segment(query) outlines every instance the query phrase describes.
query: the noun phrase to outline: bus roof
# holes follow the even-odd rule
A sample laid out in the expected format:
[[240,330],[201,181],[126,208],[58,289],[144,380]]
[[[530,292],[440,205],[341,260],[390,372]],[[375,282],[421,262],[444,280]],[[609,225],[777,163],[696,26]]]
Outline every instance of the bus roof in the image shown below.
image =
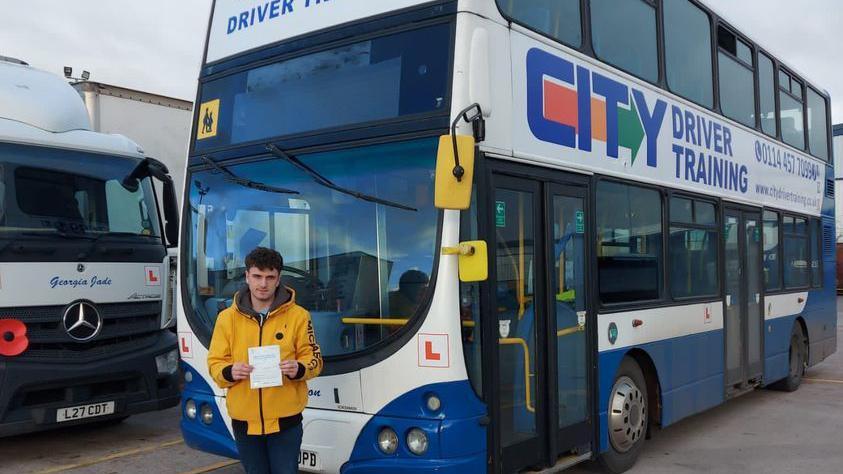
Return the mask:
[[332,2],[321,0],[309,0],[305,2],[293,2],[293,0],[215,0],[211,12],[211,20],[208,37],[205,63],[212,63],[237,54],[312,32],[385,13],[397,11],[413,6],[434,3],[430,0],[348,1]]

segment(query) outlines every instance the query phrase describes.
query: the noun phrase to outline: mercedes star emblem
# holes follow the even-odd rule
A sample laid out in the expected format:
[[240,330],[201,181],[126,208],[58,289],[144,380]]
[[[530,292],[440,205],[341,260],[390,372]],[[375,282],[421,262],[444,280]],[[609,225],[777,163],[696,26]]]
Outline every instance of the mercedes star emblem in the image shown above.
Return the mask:
[[80,342],[84,342],[89,341],[99,334],[102,327],[102,319],[98,311],[91,303],[81,301],[70,304],[65,311],[63,317],[63,326],[68,335],[73,339]]

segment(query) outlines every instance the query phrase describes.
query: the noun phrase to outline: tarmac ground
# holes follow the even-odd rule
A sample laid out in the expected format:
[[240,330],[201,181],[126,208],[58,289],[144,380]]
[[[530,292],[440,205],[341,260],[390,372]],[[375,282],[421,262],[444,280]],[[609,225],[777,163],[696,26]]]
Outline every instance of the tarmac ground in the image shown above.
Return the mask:
[[[798,391],[791,393],[760,389],[732,400],[723,405],[658,431],[648,440],[636,465],[628,474],[739,473],[796,473],[833,474],[843,472],[843,355],[840,351],[811,369]],[[84,426],[0,439],[0,473],[84,474],[89,473],[231,474],[244,472],[238,462],[194,450],[184,445],[179,428],[180,409],[176,408],[134,416],[118,424]],[[585,463],[567,471],[571,474],[593,474],[601,471],[597,463]],[[838,341],[843,335],[843,300],[838,299]]]

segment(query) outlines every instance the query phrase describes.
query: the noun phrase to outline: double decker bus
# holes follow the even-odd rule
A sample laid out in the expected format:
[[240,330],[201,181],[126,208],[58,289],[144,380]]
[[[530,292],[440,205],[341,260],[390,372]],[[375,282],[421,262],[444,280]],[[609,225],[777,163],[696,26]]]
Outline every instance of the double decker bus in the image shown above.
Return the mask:
[[179,335],[185,378],[182,430],[189,446],[236,458],[223,392],[209,378],[205,357],[216,317],[244,282],[244,256],[258,244],[284,254],[283,282],[310,313],[325,362],[324,375],[310,382],[299,468],[309,472],[506,472],[565,467],[598,457],[611,473],[630,469],[651,432],[762,386],[796,390],[806,369],[836,351],[833,173],[828,95],[695,0],[533,0],[253,1],[217,0],[212,11],[189,160],[181,246]]

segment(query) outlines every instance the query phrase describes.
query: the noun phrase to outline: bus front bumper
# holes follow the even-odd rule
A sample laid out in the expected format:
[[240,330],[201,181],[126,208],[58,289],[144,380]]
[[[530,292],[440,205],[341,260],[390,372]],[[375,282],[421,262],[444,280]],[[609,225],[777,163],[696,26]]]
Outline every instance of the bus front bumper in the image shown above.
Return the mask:
[[484,453],[478,453],[468,457],[448,459],[384,459],[347,463],[342,468],[342,474],[384,474],[400,472],[406,474],[440,473],[445,474],[465,474],[477,472],[485,472],[485,458]]

